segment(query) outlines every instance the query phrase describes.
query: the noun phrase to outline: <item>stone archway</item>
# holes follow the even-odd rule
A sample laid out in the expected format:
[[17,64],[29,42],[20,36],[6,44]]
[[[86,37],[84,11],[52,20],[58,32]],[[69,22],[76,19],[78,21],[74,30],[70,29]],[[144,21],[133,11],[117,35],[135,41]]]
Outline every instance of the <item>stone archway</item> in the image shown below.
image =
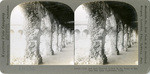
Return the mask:
[[83,31],[83,36],[88,37],[89,33],[90,32],[86,29],[84,30]]
[[23,30],[19,30],[18,32],[22,35],[23,34]]
[[13,33],[14,33],[14,30],[11,29],[10,32]]
[[[13,13],[14,14],[18,13],[22,16],[19,16],[15,17],[16,16],[12,15],[13,17],[11,17],[12,20],[16,18],[16,19],[23,19],[18,25],[18,22],[11,21],[11,28],[15,29],[19,35],[24,36],[17,39],[21,39],[20,41],[25,47],[25,48],[21,50],[25,53],[23,57],[20,57],[11,63],[15,64],[14,63],[14,62],[18,64],[36,65],[41,64],[43,63],[43,58],[45,63],[46,60],[45,59],[46,58],[55,54],[58,50],[62,51],[67,45],[66,40],[65,40],[67,36],[66,37],[67,30],[70,31],[67,33],[71,35],[69,36],[72,36],[71,31],[73,29],[72,23],[68,23],[66,22],[73,21],[73,12],[70,8],[70,7],[64,4],[56,2],[38,1],[35,2],[31,2],[25,3],[20,4],[14,8]],[[65,16],[66,12],[68,14],[70,14],[70,16]],[[61,10],[57,10],[57,8],[59,9],[63,9]],[[14,48],[11,50],[16,49]],[[17,35],[16,35],[17,37],[19,36]],[[72,29],[70,30],[67,29]],[[12,46],[14,47],[16,46]],[[18,47],[17,45],[16,47]],[[60,15],[61,14],[63,15]]]
[[79,34],[80,32],[77,28],[75,31],[76,34]]
[[75,29],[75,36],[78,40],[78,37],[80,37],[80,30],[79,29]]
[[[106,1],[94,1],[96,2],[91,2],[83,4],[78,7],[75,12],[76,16],[75,23],[75,27],[81,29],[81,34],[85,32],[82,32],[84,28],[85,29],[84,25],[89,31],[89,41],[92,43],[87,45],[86,42],[88,40],[81,39],[85,41],[75,43],[76,47],[75,45],[75,63],[78,65],[88,65],[86,64],[99,65],[108,64],[116,60],[116,56],[124,53],[121,51],[127,51],[127,49],[132,49],[131,44],[134,44],[133,39],[134,38],[130,38],[136,36],[134,35],[133,35],[135,30],[137,30],[137,22],[136,24],[137,19],[137,15],[135,9],[130,5],[122,2]],[[88,56],[89,57],[80,55],[81,54],[83,54],[83,51],[86,56],[86,52],[89,52]],[[82,48],[82,46],[90,46],[88,51],[88,48]],[[131,62],[134,63],[134,61],[135,60],[129,59],[133,61]],[[136,50],[134,47],[133,50]],[[137,53],[135,51],[135,53],[133,55]],[[81,44],[80,45],[80,46],[77,45]],[[135,58],[133,59],[138,59],[136,58]],[[127,58],[126,61],[128,61]],[[128,12],[130,11],[131,13]],[[125,14],[123,13],[126,12]],[[112,58],[113,56],[113,60]]]

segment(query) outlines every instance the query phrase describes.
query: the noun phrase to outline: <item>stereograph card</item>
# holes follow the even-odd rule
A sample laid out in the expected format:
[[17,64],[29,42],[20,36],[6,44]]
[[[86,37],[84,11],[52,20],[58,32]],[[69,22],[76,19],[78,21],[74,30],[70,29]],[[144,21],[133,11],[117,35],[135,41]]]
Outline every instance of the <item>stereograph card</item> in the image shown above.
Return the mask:
[[150,0],[2,0],[0,3],[0,72],[8,74],[24,73],[35,74],[72,74],[149,74],[150,72],[150,24]]

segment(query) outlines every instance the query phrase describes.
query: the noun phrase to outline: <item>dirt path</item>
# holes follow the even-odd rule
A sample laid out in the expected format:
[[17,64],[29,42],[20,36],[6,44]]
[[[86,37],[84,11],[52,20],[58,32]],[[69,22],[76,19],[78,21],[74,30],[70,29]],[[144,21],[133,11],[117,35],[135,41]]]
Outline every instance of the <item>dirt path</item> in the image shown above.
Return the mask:
[[73,65],[74,63],[73,64],[74,58],[74,45],[73,44],[74,43],[70,44],[65,48],[62,49],[62,52],[56,52],[55,55],[50,56],[43,58],[43,64],[40,65]]

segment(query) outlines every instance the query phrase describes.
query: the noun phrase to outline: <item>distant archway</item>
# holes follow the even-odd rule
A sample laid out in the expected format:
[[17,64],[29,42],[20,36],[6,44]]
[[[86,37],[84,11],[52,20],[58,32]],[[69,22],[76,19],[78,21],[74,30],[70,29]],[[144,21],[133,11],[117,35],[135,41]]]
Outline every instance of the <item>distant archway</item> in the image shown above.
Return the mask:
[[86,29],[82,32],[85,33],[86,37],[89,33],[90,32]]
[[23,31],[21,30],[17,31],[19,32],[19,34],[23,35]]
[[14,33],[14,29],[13,31],[11,28],[10,33]]
[[76,28],[75,33],[80,34],[80,32],[78,28],[77,30]]

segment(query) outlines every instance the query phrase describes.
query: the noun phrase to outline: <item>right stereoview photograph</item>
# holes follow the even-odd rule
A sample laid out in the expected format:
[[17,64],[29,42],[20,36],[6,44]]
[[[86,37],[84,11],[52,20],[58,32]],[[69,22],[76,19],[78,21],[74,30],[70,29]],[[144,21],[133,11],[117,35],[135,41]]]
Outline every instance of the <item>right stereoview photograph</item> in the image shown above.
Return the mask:
[[137,15],[136,11],[133,6],[127,3],[114,1],[96,1],[94,2],[84,3],[77,8],[75,12],[75,65],[138,65],[138,28]]

